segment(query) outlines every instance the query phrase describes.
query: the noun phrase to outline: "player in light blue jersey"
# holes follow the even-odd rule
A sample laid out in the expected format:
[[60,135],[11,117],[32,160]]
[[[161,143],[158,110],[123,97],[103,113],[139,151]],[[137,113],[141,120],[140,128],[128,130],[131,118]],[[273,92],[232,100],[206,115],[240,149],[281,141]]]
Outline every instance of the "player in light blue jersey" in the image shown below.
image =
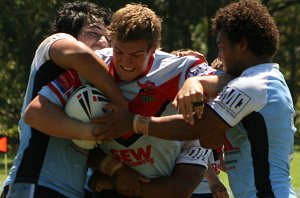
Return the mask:
[[[98,129],[100,141],[106,141],[127,131],[131,127],[137,133],[168,139],[186,140],[198,138],[204,147],[212,148],[225,144],[225,164],[229,178],[230,186],[234,196],[238,198],[273,197],[287,198],[296,197],[290,182],[290,161],[293,151],[294,136],[296,129],[293,124],[294,110],[292,98],[289,89],[281,72],[278,64],[271,62],[278,49],[279,43],[279,34],[275,23],[268,11],[258,0],[241,0],[217,11],[212,21],[213,30],[217,35],[217,43],[219,50],[219,57],[223,64],[224,71],[237,77],[229,82],[217,96],[213,96],[202,108],[201,103],[207,92],[214,88],[214,83],[209,81],[204,77],[194,77],[187,79],[175,99],[174,104],[183,114],[163,117],[147,117],[139,115],[132,115],[127,112],[109,113],[100,120],[107,123]],[[204,110],[201,119],[197,119],[193,112],[200,107]],[[118,123],[119,128],[110,129]]]
[[[107,32],[106,23],[109,19],[110,13],[106,9],[100,8],[95,4],[88,2],[74,2],[70,3],[65,3],[57,12],[51,31],[51,35],[42,42],[36,51],[35,56],[32,62],[30,76],[19,122],[20,130],[20,144],[10,172],[4,183],[4,188],[0,197],[18,198],[27,197],[25,198],[41,197],[45,198],[82,197],[85,195],[83,190],[86,178],[88,151],[77,147],[69,141],[66,141],[56,136],[62,132],[56,128],[56,134],[44,134],[37,128],[32,127],[24,122],[24,113],[29,103],[37,94],[41,87],[50,82],[66,70],[71,69],[78,71],[81,75],[89,78],[97,88],[105,85],[107,94],[111,94],[112,98],[117,102],[121,99],[121,103],[125,103],[119,90],[104,68],[106,66],[102,60],[95,55],[93,50],[101,49],[108,46],[108,42],[105,37]],[[70,132],[76,138],[82,137],[82,132],[74,133]],[[51,125],[49,119],[44,125]],[[91,132],[89,132],[90,139],[94,139]],[[107,76],[105,80],[99,76]],[[62,124],[56,124],[57,128]]]

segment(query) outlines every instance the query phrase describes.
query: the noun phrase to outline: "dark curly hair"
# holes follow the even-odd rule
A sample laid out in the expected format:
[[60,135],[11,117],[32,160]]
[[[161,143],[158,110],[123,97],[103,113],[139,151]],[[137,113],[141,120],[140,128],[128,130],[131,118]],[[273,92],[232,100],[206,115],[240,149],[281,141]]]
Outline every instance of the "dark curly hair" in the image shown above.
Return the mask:
[[249,48],[253,54],[259,57],[273,57],[277,52],[279,45],[279,33],[276,25],[273,19],[270,15],[266,7],[259,2],[255,0],[242,0],[238,2],[230,4],[227,6],[218,10],[215,15],[212,19],[212,31],[215,33],[221,31],[228,37],[229,41],[233,44],[239,41],[244,37],[248,40]]
[[109,24],[111,20],[112,11],[109,9],[99,7],[95,4],[90,2],[74,2],[70,3],[65,3],[58,11],[56,15],[53,23],[49,32],[51,34],[57,33],[61,32],[70,34],[76,38],[80,32],[81,28],[85,25],[95,24],[100,27],[106,28]]

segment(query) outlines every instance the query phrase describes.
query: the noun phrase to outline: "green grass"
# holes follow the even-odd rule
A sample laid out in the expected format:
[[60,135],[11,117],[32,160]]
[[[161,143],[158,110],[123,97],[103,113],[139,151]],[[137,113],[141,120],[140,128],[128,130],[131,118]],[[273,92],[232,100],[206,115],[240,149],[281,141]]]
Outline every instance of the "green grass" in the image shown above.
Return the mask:
[[3,186],[3,182],[4,182],[6,178],[10,168],[12,165],[13,157],[9,156],[7,158],[7,173],[5,173],[5,155],[4,153],[0,153],[0,193],[1,191]]
[[295,153],[294,154],[294,158],[291,163],[291,169],[292,183],[293,187],[299,197],[300,195],[300,140],[298,140],[298,141],[294,148]]
[[4,182],[6,177],[4,173],[3,174],[1,170],[0,175],[0,179],[1,183],[0,188],[0,193],[2,191],[3,183]]

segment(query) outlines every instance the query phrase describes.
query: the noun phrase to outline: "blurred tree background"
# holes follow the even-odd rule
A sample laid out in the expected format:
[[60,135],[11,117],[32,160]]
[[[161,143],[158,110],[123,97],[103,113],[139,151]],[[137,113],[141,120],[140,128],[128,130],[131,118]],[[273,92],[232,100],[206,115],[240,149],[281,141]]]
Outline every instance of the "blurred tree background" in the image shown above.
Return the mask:
[[[30,70],[31,62],[37,47],[46,35],[55,13],[58,7],[63,3],[70,1],[60,0],[0,0],[0,70],[0,134],[7,135],[13,139],[17,140],[18,136],[17,125]],[[110,8],[114,11],[128,3],[133,2],[146,4],[155,11],[163,20],[163,30],[161,48],[165,51],[170,51],[185,48],[190,48],[201,52],[206,55],[208,61],[211,62],[217,55],[217,50],[214,36],[210,32],[210,19],[218,8],[222,7],[230,2],[229,0],[203,0],[199,1],[189,0],[146,0],[142,1],[112,0],[90,0],[101,6]],[[293,97],[295,106],[297,113],[295,120],[296,125],[298,129],[300,124],[299,113],[299,90],[300,83],[298,79],[300,74],[300,9],[300,0],[263,0],[262,2],[266,5],[278,25],[281,36],[281,42],[279,51],[274,61],[279,63],[285,76]],[[299,131],[297,135],[299,138]]]

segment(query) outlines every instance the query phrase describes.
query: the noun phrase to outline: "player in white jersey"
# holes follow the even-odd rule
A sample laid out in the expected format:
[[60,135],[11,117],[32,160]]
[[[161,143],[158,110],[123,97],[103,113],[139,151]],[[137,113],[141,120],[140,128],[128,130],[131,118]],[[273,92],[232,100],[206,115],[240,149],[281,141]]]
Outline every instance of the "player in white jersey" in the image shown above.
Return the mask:
[[[186,77],[190,75],[189,72],[193,75],[206,75],[214,71],[214,70],[196,58],[187,57],[179,58],[157,50],[151,57],[147,69],[149,71],[147,75],[140,76],[137,80],[127,81],[120,81],[119,86],[124,96],[128,101],[129,110],[136,113],[159,116],[164,114],[167,105],[175,97],[178,90]],[[207,162],[210,150],[201,148],[198,141],[181,142],[179,141],[168,141],[152,137],[138,135],[131,132],[108,143],[101,144],[100,147],[104,152],[132,168],[148,178],[154,178],[171,175],[176,164],[192,164],[207,167]],[[43,89],[38,93],[63,108],[67,100],[74,90],[86,82],[80,78],[76,72],[66,72]],[[114,71],[114,65],[112,61],[113,55],[111,48],[107,48],[97,52],[98,55],[104,59],[109,66],[113,76],[118,76]],[[168,108],[168,112],[172,112]]]
[[[212,20],[213,30],[217,35],[217,42],[219,50],[219,57],[223,64],[223,69],[236,77],[220,92],[218,96],[210,101],[205,105],[203,114],[201,119],[192,119],[192,109],[197,107],[203,96],[203,91],[210,88],[203,77],[192,77],[187,80],[178,94],[174,104],[185,114],[163,117],[146,117],[138,115],[133,116],[125,112],[118,111],[118,115],[112,111],[100,120],[106,124],[98,128],[103,142],[119,135],[128,130],[134,128],[135,132],[168,139],[177,139],[184,140],[199,138],[202,145],[212,148],[225,143],[225,165],[227,169],[231,189],[235,197],[242,198],[267,197],[291,198],[296,196],[292,189],[290,181],[290,157],[293,152],[293,144],[295,129],[293,121],[294,111],[292,98],[283,76],[279,70],[279,65],[271,62],[278,49],[279,35],[276,25],[266,8],[260,2],[251,0],[243,0],[236,3],[232,3],[218,11]],[[111,128],[116,123],[120,124],[115,128],[112,132]],[[184,118],[194,125],[188,125],[185,122]],[[128,125],[132,121],[132,126]]]
[[[161,26],[161,21],[151,10],[141,5],[128,5],[113,15],[112,22],[110,27],[113,49],[108,48],[97,52],[105,61],[109,66],[109,70],[112,76],[114,76],[125,98],[129,100],[128,106],[130,111],[134,113],[140,113],[144,115],[161,115],[164,111],[165,107],[174,99],[178,90],[187,77],[195,75],[207,75],[215,71],[204,62],[194,57],[185,57],[179,58],[167,53],[156,50],[159,46]],[[128,131],[127,134],[106,144],[101,144],[101,148],[108,154],[118,159],[125,164],[151,178],[157,178],[146,184],[142,183],[136,188],[129,185],[131,192],[123,192],[123,194],[131,196],[152,195],[153,189],[157,189],[164,194],[175,194],[178,196],[183,196],[190,195],[201,180],[205,171],[207,156],[210,151],[200,147],[198,141],[192,141],[187,143],[176,141],[167,141],[151,137],[138,135]],[[68,91],[72,91],[84,82],[77,73],[73,71],[69,71],[62,75],[58,80],[54,81],[42,89],[39,93],[39,98],[47,98],[62,108],[69,95]],[[49,114],[45,114],[37,107],[51,104],[37,99],[34,99],[28,109],[25,116],[34,117],[46,122],[54,118],[49,118]],[[29,123],[34,126],[43,127],[43,131],[49,131],[54,125],[39,125],[39,123],[28,119]],[[65,120],[64,130],[68,131],[70,126],[65,114],[61,115],[56,113],[56,118]],[[57,107],[52,106],[51,111],[62,111]],[[120,171],[116,171],[113,179]],[[116,188],[118,189],[119,185],[117,180]],[[86,128],[81,128],[83,133]],[[143,192],[140,190],[142,185]],[[134,20],[137,18],[142,20]]]
[[[82,197],[85,182],[86,164],[88,152],[82,149],[77,148],[71,144],[53,136],[42,133],[37,129],[25,124],[23,114],[29,103],[37,94],[42,87],[53,80],[67,69],[76,69],[84,76],[88,76],[93,80],[93,75],[97,77],[95,83],[100,89],[103,84],[99,77],[102,76],[112,83],[111,87],[108,82],[106,91],[115,102],[120,101],[121,94],[109,75],[105,76],[105,70],[99,66],[104,62],[96,56],[90,48],[96,50],[107,46],[107,41],[105,40],[106,30],[105,17],[110,13],[103,9],[98,7],[94,4],[86,2],[79,3],[67,3],[63,5],[56,15],[56,19],[52,28],[52,35],[45,39],[38,48],[32,63],[29,81],[22,109],[21,118],[19,123],[21,131],[20,134],[20,145],[9,174],[4,184],[4,189],[1,197],[19,198],[24,197],[28,198],[33,197]],[[90,68],[90,72],[82,71],[82,67]],[[112,91],[113,88],[116,92]]]

